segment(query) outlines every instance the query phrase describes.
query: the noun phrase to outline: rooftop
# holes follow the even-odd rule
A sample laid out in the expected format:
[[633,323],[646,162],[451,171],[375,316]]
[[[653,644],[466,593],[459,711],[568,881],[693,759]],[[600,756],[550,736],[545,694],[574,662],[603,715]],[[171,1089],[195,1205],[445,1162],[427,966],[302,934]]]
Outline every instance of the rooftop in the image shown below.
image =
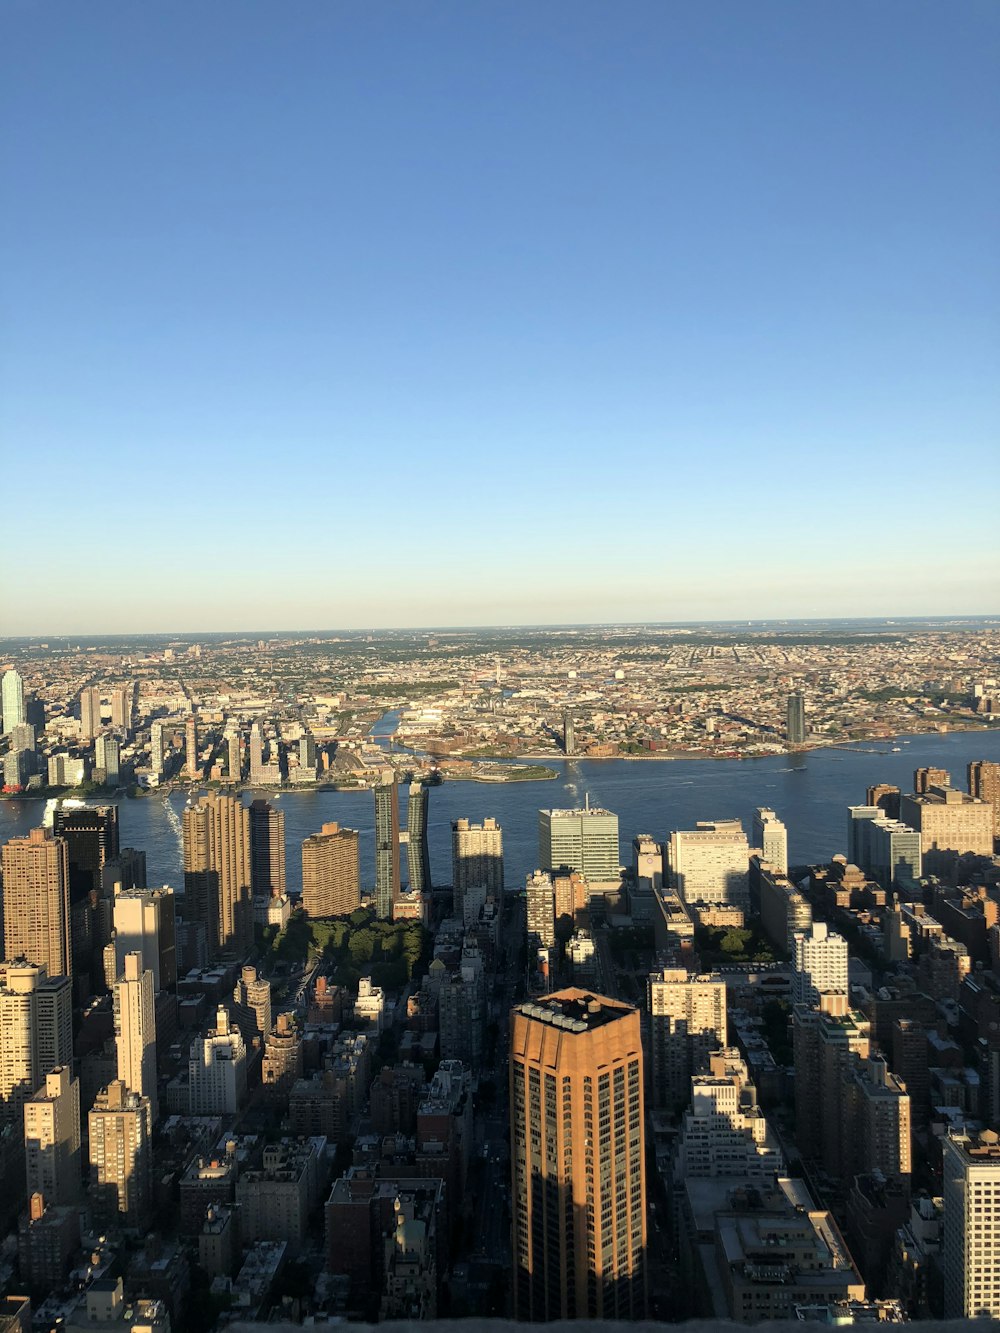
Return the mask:
[[519,1005],[516,1010],[527,1017],[578,1033],[588,1031],[617,1020],[633,1011],[630,1006],[583,990],[570,988]]

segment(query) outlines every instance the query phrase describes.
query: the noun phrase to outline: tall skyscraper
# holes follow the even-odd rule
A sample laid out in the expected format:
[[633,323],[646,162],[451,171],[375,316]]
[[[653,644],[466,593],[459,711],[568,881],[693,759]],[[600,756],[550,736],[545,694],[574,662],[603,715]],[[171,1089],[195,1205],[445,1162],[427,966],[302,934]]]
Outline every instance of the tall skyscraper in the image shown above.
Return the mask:
[[140,889],[123,890],[116,895],[113,903],[116,959],[115,976],[124,974],[126,955],[136,951],[142,956],[142,968],[152,972],[154,993],[175,990],[177,980],[176,941],[176,896],[171,888],[165,886],[156,890]]
[[794,691],[788,696],[786,708],[786,736],[789,745],[796,746],[804,744],[807,736],[804,694],[800,691]]
[[563,740],[564,752],[568,758],[573,756],[576,750],[575,735],[575,724],[573,716],[569,713],[565,713],[563,719]]
[[90,1175],[89,1197],[96,1218],[102,1225],[143,1231],[150,1220],[153,1202],[152,1175],[151,1113],[146,1099],[129,1091],[122,1080],[115,1080],[99,1093],[88,1116]]
[[106,863],[118,857],[120,850],[118,807],[110,804],[92,806],[62,801],[55,811],[53,827],[55,835],[67,843],[71,901],[76,902],[94,890],[101,891],[101,872]]
[[408,835],[407,850],[409,888],[411,892],[422,893],[429,891],[432,887],[428,843],[428,789],[424,784],[415,781],[410,783],[407,812],[407,831]]
[[199,752],[197,722],[193,712],[187,719],[185,729],[185,775],[192,780],[198,780],[201,775],[199,759]]
[[100,733],[102,724],[101,713],[101,692],[96,686],[82,689],[80,696],[81,739],[86,740],[92,740]]
[[242,755],[242,744],[238,725],[226,734],[227,775],[232,782],[239,783],[242,779],[243,772]]
[[914,792],[919,795],[926,795],[932,787],[945,788],[950,788],[952,784],[951,775],[949,771],[943,768],[930,766],[918,768],[914,771]]
[[996,1260],[1000,1246],[1000,1136],[990,1128],[977,1133],[948,1134],[941,1139],[943,1159],[944,1242],[942,1260],[944,1280],[944,1313],[945,1319],[1000,1318],[1000,1263]]
[[755,811],[753,822],[753,845],[762,850],[762,859],[783,875],[788,874],[787,830],[784,824],[771,809],[762,807]]
[[462,919],[462,904],[466,889],[483,887],[489,895],[497,897],[503,892],[504,878],[502,828],[494,818],[485,818],[480,826],[465,819],[457,819],[452,824],[452,877],[455,915]]
[[121,746],[118,739],[108,734],[99,734],[95,740],[95,764],[96,776],[110,786],[117,786],[120,776],[120,764]]
[[15,727],[26,721],[25,697],[23,679],[15,669],[11,668],[4,672],[0,686],[0,707],[2,707],[3,729],[5,735],[9,735]]
[[262,731],[259,721],[251,724],[249,746],[249,775],[251,783],[261,782],[264,768],[264,744]]
[[650,1016],[651,1086],[655,1107],[675,1113],[688,1103],[691,1077],[709,1072],[711,1053],[728,1046],[728,1038],[725,981],[716,974],[693,976],[683,968],[664,968],[649,975],[647,983],[647,999]]
[[379,918],[391,920],[394,906],[399,897],[401,881],[398,789],[394,772],[390,770],[383,770],[379,784],[374,787],[375,812],[376,896],[376,913]]
[[162,722],[154,721],[151,726],[150,733],[150,770],[157,780],[164,774],[165,754],[163,736],[164,727]]
[[114,689],[111,696],[111,727],[128,732],[131,728],[134,688],[131,684],[127,686]]
[[310,918],[347,915],[360,905],[360,875],[359,836],[357,830],[343,829],[336,822],[323,824],[321,831],[304,840],[302,850],[303,907]]
[[284,812],[270,805],[266,800],[257,799],[251,802],[249,809],[249,819],[251,850],[251,882],[254,898],[268,900],[275,894],[284,894],[286,887],[285,834],[285,819]]
[[510,1084],[515,1318],[532,1321],[564,1319],[642,1319],[646,1310],[646,1210],[644,1160],[643,1064],[638,1011],[580,989],[567,989],[515,1008],[512,1017]]
[[975,761],[968,764],[967,769],[968,791],[972,797],[985,801],[993,806],[994,814],[994,837],[1000,836],[1000,763],[985,761]]
[[142,953],[136,951],[125,954],[123,972],[114,985],[114,1018],[118,1077],[130,1092],[138,1094],[147,1101],[153,1125],[158,1117],[156,1033],[153,972],[143,966]]
[[248,811],[239,799],[224,795],[209,794],[197,803],[186,807],[183,816],[185,897],[184,914],[186,920],[204,923],[209,953],[213,958],[224,952],[243,958],[253,945],[253,921],[250,864],[250,832]]
[[583,810],[552,809],[539,811],[539,863],[543,870],[556,871],[562,868],[579,871],[592,884],[619,880],[621,866],[620,857],[618,815],[589,805],[588,800]]
[[43,1081],[46,1073],[57,1065],[71,1066],[73,1058],[72,1025],[72,985],[69,977],[48,978],[44,968],[19,960],[0,963],[0,1119],[19,1121],[22,1104]]
[[47,829],[35,828],[25,837],[11,839],[3,847],[0,857],[3,879],[4,929],[4,957],[9,960],[22,958],[45,968],[50,977],[68,976],[72,973],[69,884],[70,880],[68,847],[65,839],[52,835]]
[[233,1015],[248,1047],[256,1037],[262,1044],[271,1032],[272,1020],[270,982],[259,975],[256,966],[244,966],[234,988],[233,997]]
[[528,876],[526,882],[526,927],[529,949],[553,948],[556,942],[555,927],[555,892],[552,877],[547,871],[536,871]]
[[698,821],[695,830],[675,831],[671,833],[668,845],[668,862],[672,887],[686,903],[728,904],[746,908],[749,903],[749,845],[741,824],[737,819],[716,821]]
[[55,1205],[71,1205],[78,1202],[82,1191],[80,1085],[68,1065],[59,1065],[48,1071],[41,1086],[24,1104],[24,1136],[27,1195],[42,1194],[47,1203]]

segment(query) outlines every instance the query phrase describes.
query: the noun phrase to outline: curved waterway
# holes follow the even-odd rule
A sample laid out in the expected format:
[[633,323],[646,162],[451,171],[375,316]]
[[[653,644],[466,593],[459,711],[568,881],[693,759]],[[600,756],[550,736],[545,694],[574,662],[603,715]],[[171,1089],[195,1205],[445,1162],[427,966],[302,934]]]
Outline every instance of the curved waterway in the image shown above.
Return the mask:
[[[910,790],[915,767],[940,766],[949,770],[956,786],[964,787],[967,762],[984,759],[1000,762],[1000,731],[938,734],[781,756],[741,760],[545,760],[560,773],[552,780],[502,784],[450,781],[429,789],[429,838],[433,881],[447,886],[451,880],[450,821],[463,816],[479,823],[486,815],[497,818],[503,829],[507,887],[520,887],[537,862],[537,812],[539,808],[581,806],[585,798],[619,814],[622,858],[631,860],[630,840],[639,832],[664,839],[672,829],[693,827],[697,819],[740,818],[749,835],[754,808],[770,805],[788,827],[790,862],[821,862],[846,849],[846,805],[863,803],[866,786],[882,781]],[[374,805],[371,791],[289,791],[276,798],[260,792],[285,813],[288,887],[296,892],[301,886],[300,844],[328,821],[359,829],[363,884],[374,883]],[[149,884],[182,885],[180,814],[187,798],[177,791],[168,798],[155,794],[119,801],[122,844],[146,850]],[[25,832],[42,821],[44,800],[0,801],[0,841]],[[405,827],[406,787],[401,788],[401,826]]]

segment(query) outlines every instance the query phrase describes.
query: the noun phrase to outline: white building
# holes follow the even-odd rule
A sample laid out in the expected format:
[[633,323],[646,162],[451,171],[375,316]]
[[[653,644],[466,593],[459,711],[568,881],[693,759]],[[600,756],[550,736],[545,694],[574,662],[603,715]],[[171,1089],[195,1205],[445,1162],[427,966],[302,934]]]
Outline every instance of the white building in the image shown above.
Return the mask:
[[43,1086],[24,1104],[24,1136],[27,1194],[40,1193],[48,1204],[69,1205],[79,1202],[82,1187],[80,1097],[79,1079],[73,1078],[69,1066],[60,1065],[48,1071]]
[[1000,1319],[1000,1135],[991,1130],[984,1130],[976,1137],[965,1134],[949,1135],[942,1139],[943,1163],[944,1241],[943,1245],[944,1317],[950,1319],[987,1317]]
[[698,821],[694,830],[675,831],[671,833],[668,846],[668,859],[672,886],[685,903],[728,904],[747,909],[749,905],[749,845],[740,821],[736,820]]
[[754,846],[762,851],[762,859],[783,875],[788,874],[787,830],[784,824],[770,808],[761,807],[754,812],[752,836]]
[[359,991],[354,1004],[355,1026],[381,1033],[384,1023],[385,998],[383,989],[374,985],[370,977],[362,977],[359,981]]
[[238,1112],[245,1096],[247,1080],[245,1043],[238,1028],[231,1024],[227,1010],[219,1005],[216,1026],[192,1044],[189,1062],[190,1115],[232,1115]]
[[849,972],[848,945],[846,939],[831,930],[826,923],[814,922],[811,931],[796,933],[794,937],[794,951],[793,1002],[816,1006],[821,994],[832,992],[849,993]]
[[757,1182],[771,1181],[785,1170],[783,1156],[756,1101],[756,1091],[750,1079],[746,1064],[734,1048],[714,1052],[710,1058],[710,1073],[694,1076],[691,1081],[691,1105],[683,1118],[675,1168],[678,1183],[691,1178],[736,1177]]
[[143,955],[136,950],[125,955],[123,972],[114,985],[114,1019],[117,1059],[117,1075],[129,1091],[147,1099],[152,1117],[150,1129],[158,1117],[156,1034],[153,972],[143,966]]
[[583,809],[552,809],[539,811],[539,859],[542,870],[557,871],[563,868],[580,872],[591,884],[617,881],[620,876],[619,820],[617,814],[591,806],[588,801]]

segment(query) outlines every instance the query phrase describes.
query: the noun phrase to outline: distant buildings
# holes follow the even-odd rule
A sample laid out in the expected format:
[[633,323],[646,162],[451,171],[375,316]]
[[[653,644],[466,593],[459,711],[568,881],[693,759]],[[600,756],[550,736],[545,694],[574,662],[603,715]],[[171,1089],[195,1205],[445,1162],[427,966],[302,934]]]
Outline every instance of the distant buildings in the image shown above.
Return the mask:
[[805,702],[803,692],[795,691],[788,696],[786,708],[786,737],[789,745],[798,746],[805,743],[807,735],[805,713]]
[[544,809],[539,811],[539,864],[543,870],[556,871],[562,868],[578,871],[592,883],[619,881],[621,870],[618,815],[589,805],[589,801],[584,809]]
[[644,1154],[643,1059],[637,1010],[582,990],[570,989],[516,1007],[512,1016],[510,1065],[511,1155],[514,1226],[514,1313],[519,1320],[592,1319],[642,1319],[646,1311],[646,1207]]
[[2,708],[3,729],[4,735],[10,735],[16,726],[26,722],[25,697],[23,679],[17,671],[11,668],[4,672],[0,684],[0,708]]
[[989,857],[993,854],[994,809],[991,804],[950,787],[928,784],[924,792],[900,796],[900,821],[920,833],[924,874],[949,874],[958,855],[969,852]]

